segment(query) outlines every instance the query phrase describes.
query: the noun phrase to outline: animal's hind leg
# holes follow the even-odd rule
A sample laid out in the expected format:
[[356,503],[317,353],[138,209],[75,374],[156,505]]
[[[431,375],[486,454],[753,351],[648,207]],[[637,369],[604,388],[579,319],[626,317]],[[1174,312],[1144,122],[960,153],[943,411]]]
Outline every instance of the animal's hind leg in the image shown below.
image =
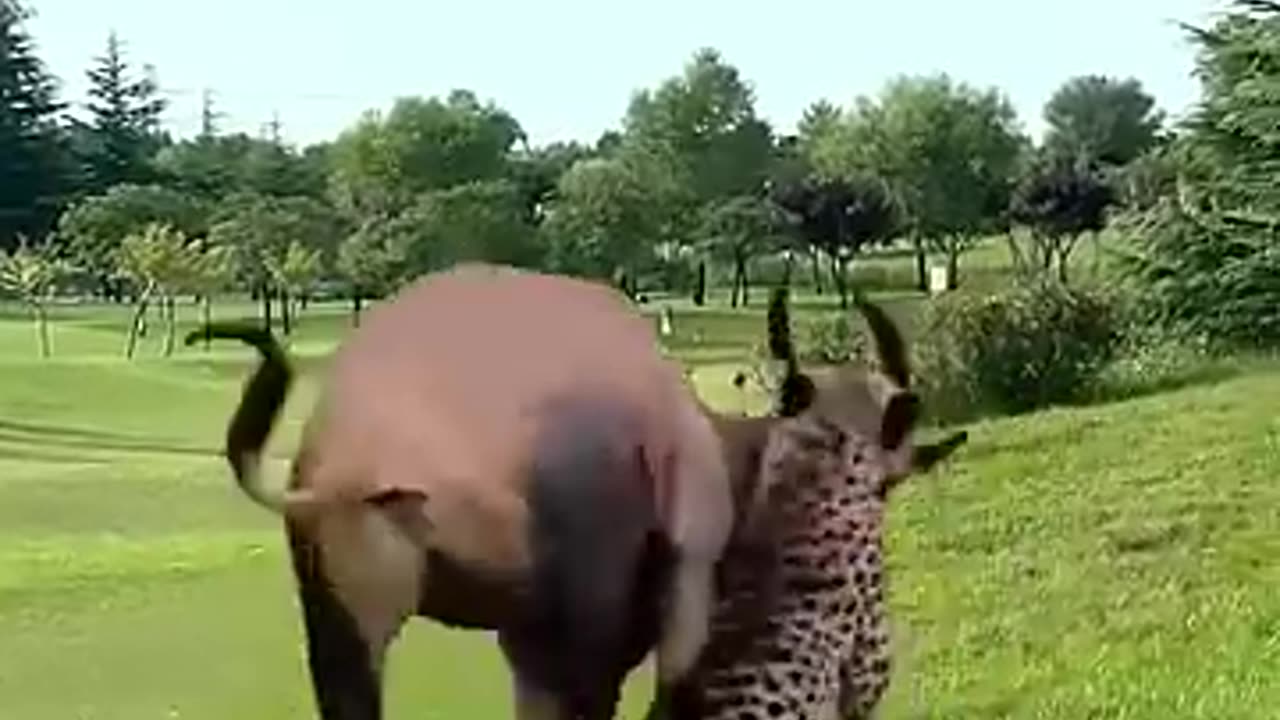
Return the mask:
[[308,661],[316,701],[322,720],[381,720],[382,662],[388,646],[415,605],[422,566],[418,554],[373,507],[357,506],[319,518],[305,533],[292,525],[288,529],[307,639]]

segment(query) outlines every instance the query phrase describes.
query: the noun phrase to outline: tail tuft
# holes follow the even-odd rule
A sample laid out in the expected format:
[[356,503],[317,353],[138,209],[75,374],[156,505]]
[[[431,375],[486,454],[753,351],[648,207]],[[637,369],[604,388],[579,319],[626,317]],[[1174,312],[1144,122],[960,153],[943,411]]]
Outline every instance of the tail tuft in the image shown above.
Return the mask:
[[225,455],[242,490],[256,502],[278,512],[283,512],[285,505],[284,490],[271,492],[262,485],[260,474],[261,455],[267,439],[283,407],[293,379],[293,372],[287,357],[270,330],[246,323],[209,323],[188,334],[184,341],[187,346],[203,339],[230,339],[239,340],[256,349],[262,357],[259,367],[246,384],[239,404],[229,423],[226,435]]

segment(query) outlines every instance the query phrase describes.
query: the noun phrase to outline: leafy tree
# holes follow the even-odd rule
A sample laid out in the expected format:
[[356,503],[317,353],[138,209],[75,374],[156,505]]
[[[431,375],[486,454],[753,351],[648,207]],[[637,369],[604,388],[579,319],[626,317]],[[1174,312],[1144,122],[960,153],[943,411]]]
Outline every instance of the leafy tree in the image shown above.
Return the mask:
[[291,335],[293,324],[290,319],[294,316],[293,304],[297,299],[305,297],[319,280],[324,270],[323,256],[320,250],[306,246],[293,238],[279,255],[268,255],[265,260],[268,272],[274,284],[281,291],[281,315],[284,335]]
[[868,245],[888,240],[896,230],[899,216],[890,190],[884,181],[870,176],[855,176],[848,178],[824,178],[812,176],[799,183],[779,188],[775,194],[776,202],[791,215],[792,231],[805,241],[821,249],[830,258],[832,278],[840,294],[842,307],[848,307],[847,267],[858,252]]
[[1280,342],[1280,191],[1275,179],[1280,173],[1280,135],[1277,131],[1274,88],[1280,85],[1280,4],[1255,0],[1240,0],[1210,28],[1189,28],[1199,46],[1196,63],[1203,94],[1172,149],[1179,162],[1177,188],[1148,209],[1123,217],[1118,228],[1131,239],[1126,267],[1142,292],[1141,307],[1156,324],[1228,344],[1274,345]]
[[816,142],[811,159],[820,175],[837,177],[865,173],[887,180],[903,212],[906,230],[916,244],[918,285],[926,288],[925,247],[930,244],[947,255],[950,285],[958,281],[958,258],[978,233],[1001,227],[1011,188],[1013,174],[1026,143],[1017,128],[1015,114],[1008,100],[994,89],[980,90],[939,75],[897,78],[889,82],[875,102],[860,98],[839,129]]
[[1156,107],[1154,99],[1135,78],[1118,79],[1100,75],[1084,75],[1070,78],[1055,93],[1044,107],[1044,118],[1048,126],[1044,143],[1050,152],[1065,160],[1077,159],[1120,166],[1127,164],[1155,145],[1164,117]]
[[610,129],[602,132],[598,138],[593,148],[594,154],[598,156],[611,156],[622,147],[624,140],[624,135],[620,130]]
[[66,150],[56,119],[66,106],[56,99],[57,83],[36,54],[34,42],[23,26],[31,13],[17,0],[0,0],[0,169],[0,251],[17,247],[21,236],[34,237],[46,235],[60,207],[68,171]]
[[824,99],[814,102],[805,109],[797,125],[797,135],[796,140],[800,145],[804,154],[808,155],[820,138],[825,138],[838,131],[842,120],[841,110],[835,105]]
[[59,234],[66,242],[68,251],[78,264],[94,277],[104,296],[120,299],[121,289],[117,282],[115,254],[125,236],[137,233],[150,224],[157,223],[169,226],[188,237],[199,237],[207,233],[208,207],[193,197],[159,185],[124,184],[111,187],[102,193],[84,198],[73,205],[60,217],[58,228]]
[[174,296],[188,285],[200,272],[206,262],[198,241],[188,240],[178,229],[159,223],[150,223],[139,231],[128,235],[123,239],[116,255],[118,272],[140,288],[135,297],[135,310],[126,342],[125,355],[131,358],[134,353],[143,318],[152,299],[158,294],[166,324],[166,333],[163,351],[166,356],[171,354],[175,346],[176,321],[174,303]]
[[697,51],[680,76],[668,79],[655,90],[638,92],[632,99],[624,122],[626,141],[661,148],[674,160],[698,202],[749,194],[759,190],[767,175],[772,153],[771,128],[756,115],[754,92],[735,67],[725,62],[716,50],[704,48]]
[[1017,265],[1025,269],[1034,269],[1048,273],[1056,263],[1059,280],[1067,282],[1069,258],[1082,233],[1099,231],[1104,226],[1106,209],[1115,202],[1115,194],[1097,170],[1090,168],[1081,161],[1069,161],[1051,156],[1038,164],[1020,181],[1013,194],[1011,206],[1011,219],[1029,228],[1031,258],[1027,258],[1011,234],[1009,242]]
[[104,54],[95,59],[95,66],[86,72],[90,83],[89,122],[77,136],[82,140],[78,149],[87,176],[89,190],[100,192],[111,186],[122,183],[147,183],[155,178],[149,162],[160,145],[160,116],[167,103],[159,94],[151,67],[145,67],[141,77],[132,77],[119,39],[114,31],[109,34]]
[[341,243],[338,252],[337,269],[350,285],[353,324],[358,325],[364,298],[381,296],[392,289],[406,272],[408,247],[413,241],[412,219],[375,217],[366,221]]
[[1130,209],[1140,210],[1152,208],[1161,198],[1172,196],[1175,191],[1177,175],[1179,170],[1175,143],[1170,142],[1155,146],[1123,167],[1110,173],[1110,177],[1116,190],[1117,201]]
[[[212,319],[212,307],[213,295],[229,286],[234,279],[234,256],[231,248],[212,246],[205,242],[200,254],[194,263],[186,268],[186,273],[180,284],[181,288],[196,293],[200,298],[202,322],[208,324]],[[204,348],[207,353],[210,346],[210,338],[205,337]]]
[[[766,186],[770,201],[776,205],[787,202],[792,203],[791,212],[797,211],[808,201],[795,193],[805,191],[816,176],[816,171],[810,159],[810,151],[816,135],[802,127],[808,135],[797,134],[777,137],[775,145],[774,156]],[[786,251],[785,278],[789,285],[791,277],[795,253],[806,254],[811,264],[813,286],[820,296],[824,291],[821,266],[822,249],[812,238],[790,227],[791,232],[787,232],[780,238]],[[829,130],[837,129],[840,123],[834,122]],[[806,114],[818,112],[812,106]],[[785,218],[793,222],[796,218]],[[839,120],[838,111],[835,120]]]
[[706,213],[704,233],[705,243],[712,256],[730,263],[734,269],[730,305],[737,308],[740,296],[744,307],[749,302],[749,263],[753,258],[777,245],[780,228],[779,212],[767,199],[753,195],[743,195],[710,205]]
[[[292,244],[317,251],[323,267],[330,267],[335,259],[340,240],[347,232],[343,219],[330,207],[314,199],[305,197],[273,197],[250,194],[240,194],[226,198],[213,218],[210,237],[214,244],[230,248],[234,256],[237,278],[254,292],[262,304],[263,326],[272,327],[273,299],[279,295],[283,304],[288,304],[288,289],[279,284],[279,273],[272,270],[282,267]],[[283,319],[288,321],[286,307]]]
[[404,236],[412,239],[406,248],[409,267],[414,273],[435,270],[463,261],[481,261],[518,266],[533,267],[540,263],[542,255],[534,237],[533,229],[526,221],[526,207],[519,188],[507,179],[464,183],[450,188],[421,194],[413,206],[404,213],[404,220],[415,228]]
[[400,98],[386,115],[369,112],[353,127],[342,133],[329,151],[333,172],[333,190],[340,206],[360,216],[403,210],[421,192],[445,189],[467,182],[501,179],[508,171],[509,152],[525,137],[518,123],[505,111],[492,104],[481,104],[470,91],[455,90],[445,99]]
[[658,244],[673,237],[677,210],[687,205],[685,191],[668,163],[662,157],[630,148],[614,156],[581,160],[571,166],[559,182],[556,201],[552,204],[543,228],[548,241],[550,266],[559,271],[595,277],[611,277],[619,281],[627,293],[635,293],[634,280],[640,267],[651,260]]
[[66,261],[57,257],[55,245],[47,240],[36,247],[32,247],[22,238],[19,245],[11,251],[0,253],[0,290],[14,294],[30,307],[36,326],[41,357],[48,357],[51,353],[51,348],[46,307],[48,299],[56,289],[57,283],[68,274],[70,267]]
[[518,189],[525,209],[526,222],[536,227],[545,217],[546,207],[555,199],[558,182],[565,172],[577,161],[594,155],[593,150],[576,142],[562,143],[558,142],[514,153],[511,162],[511,179]]
[[212,200],[220,200],[232,194],[246,192],[259,195],[280,197],[305,196],[319,200],[326,198],[328,159],[326,146],[312,146],[299,153],[290,148],[240,133],[226,136],[202,136],[170,145],[159,152],[154,163],[158,172],[167,184],[188,193]]

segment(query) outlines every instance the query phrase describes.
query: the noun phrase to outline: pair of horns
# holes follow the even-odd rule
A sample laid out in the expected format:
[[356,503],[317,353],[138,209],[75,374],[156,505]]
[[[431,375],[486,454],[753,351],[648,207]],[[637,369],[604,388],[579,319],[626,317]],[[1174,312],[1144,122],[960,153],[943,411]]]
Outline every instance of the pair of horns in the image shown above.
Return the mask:
[[[793,416],[804,410],[813,401],[814,389],[812,381],[800,371],[791,334],[788,302],[789,288],[785,286],[774,289],[767,313],[768,348],[772,357],[786,364],[784,377],[780,387],[779,414],[783,416]],[[904,341],[896,326],[884,311],[855,290],[854,303],[867,322],[875,343],[882,371],[903,390],[911,388],[910,368]]]
[[[882,372],[898,386],[887,402],[881,420],[880,440],[884,447],[891,450],[898,448],[915,425],[920,411],[920,398],[911,389],[910,365],[905,343],[895,324],[882,309],[854,290],[854,303],[867,322],[875,343]],[[812,380],[800,371],[791,335],[787,302],[789,290],[785,286],[776,289],[772,296],[767,316],[769,350],[773,357],[786,363],[785,375],[780,388],[777,413],[784,417],[793,417],[808,408],[815,401],[816,389]],[[942,461],[967,442],[968,432],[961,430],[952,433],[941,442],[914,445],[911,465],[917,471],[926,471]]]

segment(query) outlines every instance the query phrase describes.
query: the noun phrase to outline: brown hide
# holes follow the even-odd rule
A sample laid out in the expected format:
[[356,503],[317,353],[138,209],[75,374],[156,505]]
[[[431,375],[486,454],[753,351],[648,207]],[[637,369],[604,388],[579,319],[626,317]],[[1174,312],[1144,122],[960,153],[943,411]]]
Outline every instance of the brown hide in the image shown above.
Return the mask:
[[378,716],[382,655],[404,621],[415,612],[454,626],[495,629],[516,677],[521,713],[535,710],[538,693],[551,689],[565,717],[608,718],[621,676],[654,648],[660,695],[688,670],[705,640],[716,566],[730,535],[751,526],[739,522],[762,497],[757,468],[773,419],[723,416],[700,404],[674,363],[660,356],[652,327],[621,295],[606,287],[575,279],[473,265],[426,277],[370,313],[336,353],[313,414],[306,424],[287,493],[264,485],[257,467],[262,448],[288,391],[293,372],[270,333],[254,327],[211,326],[190,336],[237,338],[259,349],[263,359],[227,429],[227,455],[241,488],[258,503],[285,514],[304,606],[313,683],[325,720],[370,720]]
[[[677,368],[657,354],[653,329],[612,290],[589,282],[482,266],[463,266],[447,273],[434,275],[405,290],[395,301],[376,307],[336,354],[325,390],[304,433],[304,458],[295,474],[295,487],[308,489],[315,503],[376,497],[399,490],[424,498],[425,520],[416,526],[430,538],[419,538],[474,571],[518,574],[528,567],[526,540],[528,532],[527,484],[539,434],[553,409],[568,402],[605,398],[614,406],[625,408],[639,426],[635,440],[643,446],[652,467],[663,468],[683,440],[676,419],[686,412],[691,397]],[[658,508],[666,506],[665,477],[658,474]]]

